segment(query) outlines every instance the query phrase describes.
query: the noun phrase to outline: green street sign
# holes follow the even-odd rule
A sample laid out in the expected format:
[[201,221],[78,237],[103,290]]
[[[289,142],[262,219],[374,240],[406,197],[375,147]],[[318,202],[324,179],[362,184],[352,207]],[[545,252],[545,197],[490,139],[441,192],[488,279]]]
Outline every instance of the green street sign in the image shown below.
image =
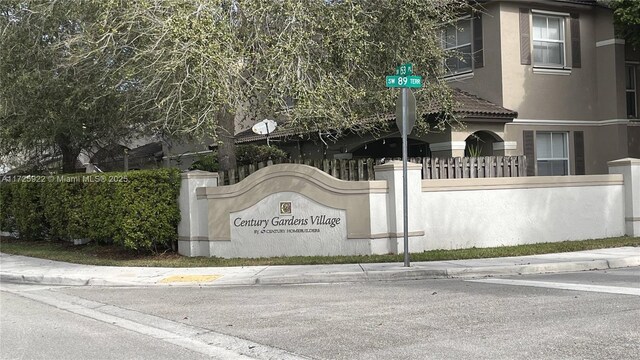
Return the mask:
[[393,88],[418,88],[422,87],[422,76],[391,76],[386,76],[386,87]]
[[396,75],[403,76],[409,76],[413,74],[413,65],[410,63],[406,63],[396,67]]

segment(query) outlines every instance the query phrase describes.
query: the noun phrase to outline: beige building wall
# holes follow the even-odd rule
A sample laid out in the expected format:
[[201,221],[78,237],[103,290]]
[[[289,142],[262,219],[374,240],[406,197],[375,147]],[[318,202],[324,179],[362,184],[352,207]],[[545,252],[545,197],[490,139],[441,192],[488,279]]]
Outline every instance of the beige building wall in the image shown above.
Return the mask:
[[500,16],[500,3],[490,3],[484,5],[482,18],[484,67],[474,69],[471,79],[466,75],[455,77],[449,80],[450,86],[460,89],[479,96],[498,105],[502,105],[503,89],[501,79],[501,74],[502,60],[500,55],[501,43],[501,39],[499,35],[501,31]]
[[516,123],[507,124],[506,129],[505,141],[513,141],[517,142],[517,153],[523,154],[523,132],[528,130],[538,132],[567,132],[569,143],[569,156],[570,174],[576,174],[574,133],[581,130],[584,134],[584,147],[585,169],[585,174],[605,174],[609,171],[606,162],[630,156],[627,141],[628,136],[627,131],[627,124],[621,123],[606,125],[599,122],[578,126],[572,126],[565,123],[557,125],[545,124],[536,125],[528,124],[527,125]]
[[[591,11],[580,11],[580,24],[581,68],[572,68],[569,74],[558,74],[536,73],[533,65],[522,65],[520,57],[520,7],[532,9],[568,13],[568,9],[513,2],[501,2],[500,6],[501,44],[503,95],[502,106],[517,111],[521,119],[587,120],[597,120],[597,90],[595,52],[595,34],[596,14]],[[565,27],[565,54],[567,66],[571,67],[571,31],[567,20]]]

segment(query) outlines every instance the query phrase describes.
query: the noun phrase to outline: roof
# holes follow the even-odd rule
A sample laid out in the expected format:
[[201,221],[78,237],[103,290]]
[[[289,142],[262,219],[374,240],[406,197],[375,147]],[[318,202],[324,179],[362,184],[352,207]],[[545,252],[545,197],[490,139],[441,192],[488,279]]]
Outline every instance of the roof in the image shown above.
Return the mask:
[[[512,119],[518,116],[517,111],[510,110],[479,97],[459,89],[454,89],[454,95],[453,93],[454,100],[457,104],[454,112],[465,117],[494,118]],[[431,113],[436,113],[436,111],[432,111]]]
[[[469,93],[458,89],[453,89],[453,96],[454,100],[457,105],[454,112],[464,118],[478,118],[493,122],[497,121],[502,122],[507,122],[518,116],[516,111],[510,110]],[[235,142],[238,144],[264,140],[266,136],[253,133],[251,129],[247,129],[236,134],[236,138]],[[296,129],[291,129],[281,126],[268,136],[272,139],[284,138],[309,133],[309,131],[300,131]],[[439,113],[442,107],[438,104],[432,104],[431,108],[426,115]],[[389,120],[395,120],[395,115],[389,114]]]

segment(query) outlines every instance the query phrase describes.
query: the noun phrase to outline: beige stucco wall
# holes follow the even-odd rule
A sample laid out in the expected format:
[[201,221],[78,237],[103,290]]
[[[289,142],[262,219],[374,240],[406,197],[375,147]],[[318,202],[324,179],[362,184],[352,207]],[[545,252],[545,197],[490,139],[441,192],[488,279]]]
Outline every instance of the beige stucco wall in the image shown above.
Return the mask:
[[575,131],[584,131],[584,144],[585,170],[586,174],[608,174],[607,162],[617,159],[629,157],[629,153],[627,143],[628,139],[627,128],[626,124],[572,126],[566,124],[566,122],[561,125],[555,126],[542,124],[540,125],[523,125],[516,123],[511,123],[506,126],[505,141],[517,141],[517,147],[516,153],[523,154],[523,131],[528,130],[542,132],[569,132],[569,156],[570,170],[571,174],[575,174],[575,146],[573,136]]
[[502,100],[503,92],[501,78],[501,72],[502,60],[500,54],[501,45],[500,32],[500,5],[497,3],[484,4],[482,17],[484,66],[473,70],[473,78],[461,80],[455,78],[449,81],[450,86],[461,89],[470,93],[475,94],[498,105],[502,105]]
[[622,175],[594,175],[587,176],[499,178],[432,180],[422,180],[422,210],[426,238],[426,249],[449,249],[477,247],[501,246],[619,236],[624,235],[624,189]]
[[[502,62],[503,106],[519,112],[519,118],[530,119],[594,120],[596,120],[597,90],[595,52],[595,28],[596,16],[592,11],[579,11],[580,17],[581,60],[582,68],[573,68],[570,75],[551,75],[533,73],[533,65],[522,65],[520,59],[519,8],[527,4],[506,2],[500,4],[501,11],[500,20],[502,30],[500,34],[502,46],[501,51]],[[566,23],[565,43],[567,66],[571,64],[570,26]],[[534,9],[559,11],[566,12],[567,8],[541,7],[533,6]]]

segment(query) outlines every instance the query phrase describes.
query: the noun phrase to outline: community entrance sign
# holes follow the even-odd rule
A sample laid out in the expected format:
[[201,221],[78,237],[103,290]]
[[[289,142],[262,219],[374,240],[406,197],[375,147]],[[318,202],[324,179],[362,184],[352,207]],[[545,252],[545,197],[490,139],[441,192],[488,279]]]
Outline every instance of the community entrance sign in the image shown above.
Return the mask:
[[296,255],[300,256],[323,253],[334,255],[340,254],[340,244],[347,240],[346,215],[344,210],[324,206],[300,194],[293,192],[279,192],[270,195],[263,199],[253,206],[238,212],[231,213],[229,218],[231,231],[230,236],[232,242],[242,243],[245,248],[246,256],[253,257]]
[[386,87],[393,88],[401,88],[401,93],[396,103],[396,122],[402,135],[403,173],[403,213],[404,259],[404,266],[409,268],[410,264],[408,242],[408,211],[407,170],[407,136],[412,130],[416,120],[416,100],[410,88],[418,88],[422,87],[422,76],[413,76],[413,65],[409,62],[396,67],[396,75],[391,75],[386,77]]

